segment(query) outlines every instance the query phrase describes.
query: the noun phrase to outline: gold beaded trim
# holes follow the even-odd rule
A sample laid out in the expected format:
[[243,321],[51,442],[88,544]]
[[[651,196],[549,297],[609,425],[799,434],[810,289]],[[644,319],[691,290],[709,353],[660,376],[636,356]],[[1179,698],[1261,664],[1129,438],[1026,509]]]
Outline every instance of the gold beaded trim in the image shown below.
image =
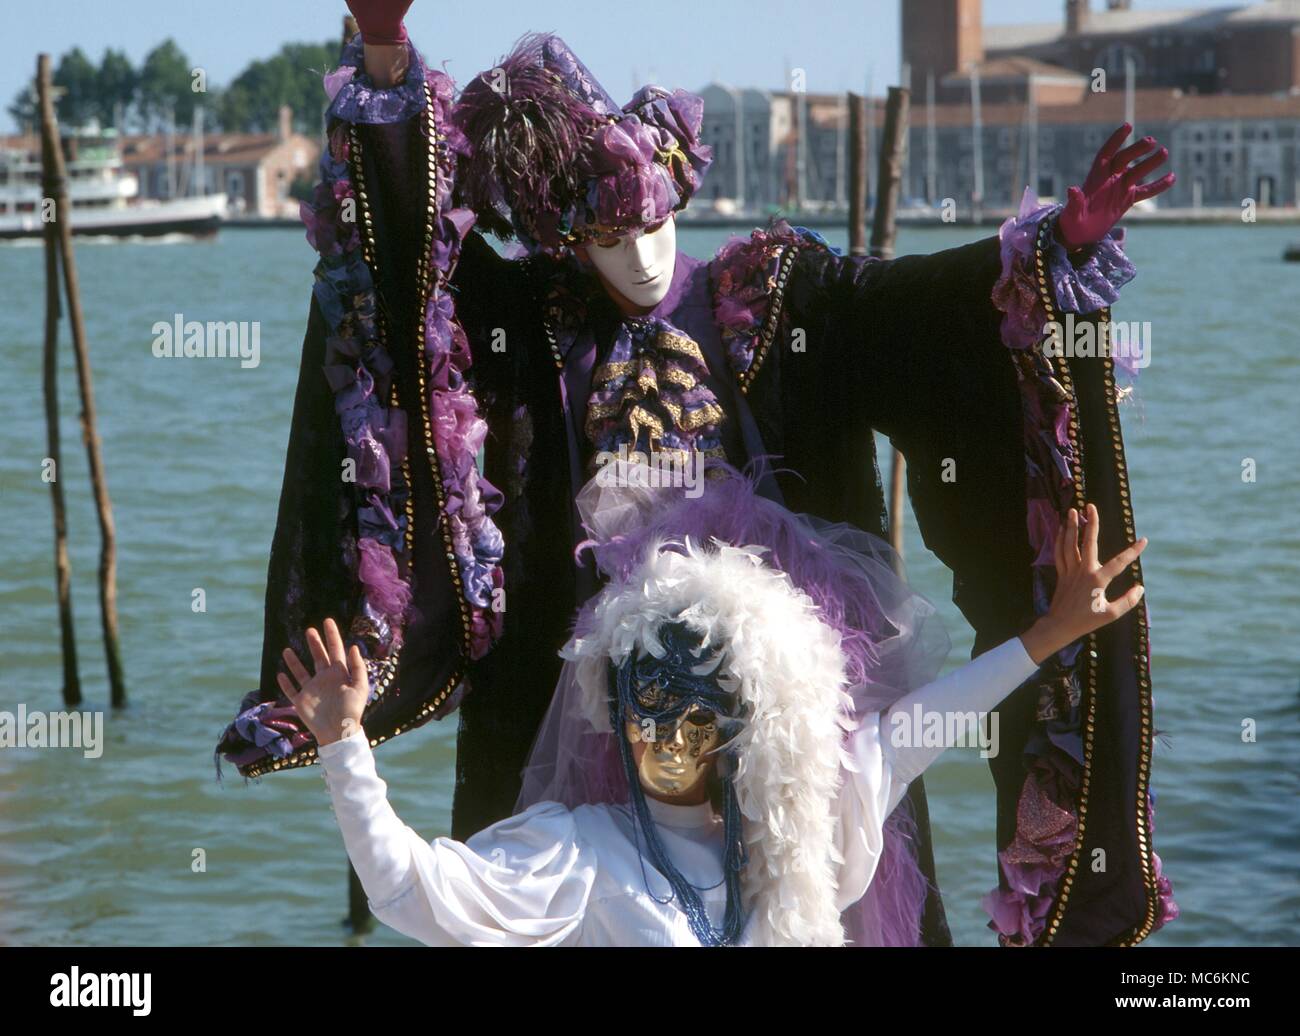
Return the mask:
[[[1087,706],[1083,722],[1083,762],[1079,792],[1075,842],[1040,945],[1049,947],[1059,931],[1078,870],[1084,845],[1096,727],[1098,649],[1095,634],[1088,634],[1084,656]],[[1146,938],[1154,924],[1157,894],[1149,835],[1147,831],[1146,789],[1149,780],[1151,749],[1151,704],[1145,609],[1138,622],[1139,685],[1142,726],[1139,761],[1137,822],[1139,851],[1146,891],[1146,912],[1143,923],[1129,936],[1119,940],[1119,945],[1132,945]],[[1115,450],[1116,473],[1119,483],[1127,542],[1133,541],[1134,527],[1122,440],[1120,436],[1112,359],[1103,351],[1102,360],[1108,418]],[[1073,458],[1073,506],[1082,509],[1086,499],[1077,399],[1068,362],[1063,356],[1052,387],[1059,387],[1070,410],[1068,432]],[[1035,243],[1035,273],[1040,299],[1049,321],[1056,321],[1054,302],[1048,282],[1045,256],[1047,241],[1056,221],[1045,218],[1039,225]],[[1110,309],[1102,309],[1103,329],[1110,327]],[[1136,580],[1141,581],[1140,566],[1136,560],[1132,568]],[[1042,360],[1051,368],[1051,360],[1044,356]]]
[[796,244],[786,247],[781,257],[771,293],[768,313],[760,332],[752,363],[748,369],[738,374],[737,378],[742,395],[747,394],[751,386],[761,369],[775,337],[782,313],[786,284],[795,259],[800,249]]
[[542,313],[542,329],[553,361],[558,372],[563,372],[565,359],[560,351],[555,328],[557,318],[560,312],[559,307],[543,305],[538,292],[538,281],[543,275],[536,258],[530,256],[520,261],[527,265],[529,276],[534,288],[534,297]]
[[[1143,601],[1138,611],[1134,637],[1136,652],[1139,663],[1138,678],[1140,716],[1140,750],[1136,793],[1137,808],[1136,819],[1137,837],[1147,895],[1145,917],[1133,931],[1118,941],[1118,945],[1129,946],[1144,940],[1156,925],[1159,895],[1154,865],[1152,838],[1148,820],[1148,805],[1153,733],[1153,710],[1151,689],[1149,647],[1146,607]],[[1125,542],[1130,544],[1135,538],[1135,526],[1117,404],[1120,397],[1116,390],[1113,359],[1108,350],[1102,359],[1108,419],[1116,460]],[[1140,559],[1135,559],[1129,569],[1136,583],[1143,584]],[[1103,310],[1103,319],[1110,327],[1110,309]]]
[[[417,266],[419,308],[416,324],[416,347],[421,423],[439,514],[445,514],[445,493],[433,439],[426,382],[426,362],[424,356],[424,316],[435,275],[429,260],[437,211],[439,177],[445,174],[442,164],[447,161],[442,134],[436,122],[431,88],[424,82],[426,127],[428,132],[427,159],[429,176],[424,239]],[[360,135],[355,123],[349,127],[349,170],[356,188],[357,212],[364,260],[370,268],[373,283],[378,284],[377,247],[363,163]],[[372,748],[422,723],[443,704],[465,676],[463,659],[454,669],[448,681],[435,697],[422,705],[416,715],[386,732],[369,738]],[[462,659],[468,656],[470,637],[470,616],[446,521],[439,522],[449,567],[461,611]],[[318,761],[317,746],[312,743],[281,759],[264,759],[247,767],[245,777],[257,777],[272,772],[311,765]],[[366,660],[376,700],[385,694],[398,672],[400,647],[381,660]],[[409,458],[405,458],[402,469],[408,488],[405,510],[407,521],[405,540],[408,560],[414,557],[415,510]],[[376,307],[379,339],[388,341],[388,331],[382,305]],[[390,395],[391,406],[399,405],[395,378]]]

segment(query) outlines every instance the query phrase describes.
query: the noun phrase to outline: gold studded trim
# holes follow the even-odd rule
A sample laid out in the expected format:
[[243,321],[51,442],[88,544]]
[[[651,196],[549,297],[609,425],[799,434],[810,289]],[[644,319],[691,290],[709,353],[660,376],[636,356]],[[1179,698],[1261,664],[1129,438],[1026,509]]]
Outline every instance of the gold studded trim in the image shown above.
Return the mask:
[[[431,89],[426,79],[424,84],[428,181],[423,243],[417,263],[418,306],[415,340],[419,389],[419,406],[425,453],[430,468],[439,515],[445,513],[445,493],[430,420],[424,341],[424,316],[430,294],[438,285],[430,260],[434,228],[438,211],[438,191],[450,160],[445,147],[445,138],[437,124]],[[356,124],[349,125],[349,169],[357,200],[357,214],[364,260],[370,269],[373,283],[379,284],[376,239],[363,162],[361,140]],[[424,722],[442,706],[465,677],[465,666],[463,660],[437,694],[422,705],[415,716],[368,739],[372,748]],[[470,616],[447,522],[438,522],[461,614],[462,659],[469,656]],[[318,761],[317,745],[308,745],[281,759],[266,758],[247,767],[242,773],[247,777],[312,765]],[[381,660],[367,659],[367,669],[377,701],[386,693],[397,674],[400,658],[400,647]],[[408,560],[414,558],[414,497],[408,456],[402,467],[407,486],[405,546]],[[376,307],[376,328],[381,341],[389,342],[389,333],[382,305]],[[390,395],[390,405],[399,405],[395,378]]]
[[[1146,894],[1146,908],[1143,920],[1133,931],[1117,940],[1118,945],[1130,946],[1147,938],[1155,924],[1158,899],[1147,803],[1152,747],[1152,715],[1146,613],[1141,609],[1136,626],[1135,647],[1139,665],[1139,703],[1141,718],[1136,819],[1139,854]],[[1076,814],[1076,838],[1040,944],[1049,947],[1058,934],[1079,868],[1084,847],[1096,729],[1098,652],[1095,634],[1090,634],[1080,655],[1087,700],[1082,721],[1083,760]],[[1133,542],[1135,531],[1122,439],[1120,432],[1112,357],[1100,349],[1107,415],[1122,506],[1126,542]],[[1070,407],[1068,433],[1073,459],[1073,506],[1081,509],[1087,502],[1077,400],[1068,363],[1063,356],[1055,372],[1058,397]],[[1035,274],[1041,302],[1050,322],[1057,319],[1047,275],[1046,246],[1055,221],[1045,218],[1039,225],[1035,243]],[[1111,315],[1108,307],[1100,311],[1104,329],[1110,327]],[[1140,584],[1141,564],[1135,560],[1130,570]]]
[[[1134,647],[1139,666],[1138,681],[1140,719],[1139,752],[1136,797],[1136,821],[1137,837],[1146,893],[1146,910],[1142,922],[1116,942],[1122,946],[1134,945],[1148,937],[1158,921],[1159,893],[1153,855],[1153,840],[1149,822],[1149,791],[1154,730],[1147,617],[1145,602],[1141,602],[1134,628]],[[1114,451],[1124,530],[1124,543],[1135,541],[1135,524],[1118,412],[1119,394],[1116,390],[1113,359],[1109,352],[1102,360],[1108,423]],[[1136,583],[1143,583],[1140,559],[1135,559],[1129,569]],[[1110,309],[1103,310],[1103,319],[1110,327]]]
[[784,247],[776,274],[772,279],[768,311],[755,345],[753,359],[748,369],[736,375],[742,395],[746,394],[761,370],[775,337],[783,311],[784,296],[790,271],[800,250],[799,244]]

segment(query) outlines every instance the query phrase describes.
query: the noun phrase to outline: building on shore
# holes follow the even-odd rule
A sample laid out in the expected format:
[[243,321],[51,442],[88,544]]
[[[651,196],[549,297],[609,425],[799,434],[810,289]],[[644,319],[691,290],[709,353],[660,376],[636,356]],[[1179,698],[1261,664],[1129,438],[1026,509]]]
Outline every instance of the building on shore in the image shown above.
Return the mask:
[[[160,199],[197,193],[225,193],[228,197],[231,218],[297,219],[299,201],[289,193],[295,181],[314,180],[321,147],[319,141],[292,130],[292,110],[285,105],[281,109],[276,133],[210,133],[201,135],[202,159],[196,163],[194,135],[177,133],[171,138],[157,135],[126,136],[121,147],[124,167],[138,178],[142,197]],[[192,181],[196,175],[202,178],[201,190],[195,191]]]
[[[955,203],[959,211],[1014,208],[1026,184],[1043,197],[1062,198],[1066,187],[1082,180],[1096,151],[1114,128],[1132,116],[1136,136],[1154,135],[1170,149],[1169,165],[1180,179],[1158,202],[1166,208],[1240,207],[1247,198],[1264,208],[1300,204],[1300,0],[1272,0],[1206,9],[1140,10],[1126,0],[1111,0],[1102,11],[1083,0],[1066,0],[1058,24],[983,26],[981,0],[901,0],[903,80],[911,86],[911,113],[903,188],[904,205]],[[806,211],[841,207],[845,197],[847,110],[840,95],[802,94],[712,84],[704,88],[704,140],[715,148],[715,163],[699,199],[750,212],[778,207]],[[883,121],[883,100],[869,101],[874,176],[874,140]]]

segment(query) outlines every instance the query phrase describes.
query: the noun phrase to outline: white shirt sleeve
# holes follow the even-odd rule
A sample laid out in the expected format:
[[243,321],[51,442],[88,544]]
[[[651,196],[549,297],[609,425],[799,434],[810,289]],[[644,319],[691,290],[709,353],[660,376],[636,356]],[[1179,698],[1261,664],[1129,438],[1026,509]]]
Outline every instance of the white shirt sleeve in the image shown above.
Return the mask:
[[1032,661],[1019,637],[1013,637],[943,677],[914,690],[895,703],[883,716],[880,727],[880,736],[894,788],[890,809],[900,801],[908,785],[945,751],[947,744],[926,744],[914,726],[918,708],[922,716],[933,715],[943,717],[946,730],[949,717],[969,732],[979,715],[993,710],[1016,688],[1040,668]]
[[925,746],[918,737],[892,737],[906,725],[895,721],[895,716],[911,721],[918,705],[922,714],[967,715],[990,711],[1038,669],[1016,636],[943,677],[908,693],[886,712],[865,715],[846,746],[851,764],[838,797],[839,821],[836,846],[842,858],[837,903],[841,911],[859,899],[868,888],[883,849],[883,825],[902,798],[910,782],[920,775],[945,749],[944,745]]
[[487,828],[462,843],[443,837],[427,842],[398,818],[386,797],[386,784],[377,774],[374,757],[364,733],[360,732],[319,748],[322,769],[348,853],[376,917],[397,931],[430,945],[558,945],[577,938],[596,873],[596,853],[578,837],[572,813],[560,804],[545,801]]

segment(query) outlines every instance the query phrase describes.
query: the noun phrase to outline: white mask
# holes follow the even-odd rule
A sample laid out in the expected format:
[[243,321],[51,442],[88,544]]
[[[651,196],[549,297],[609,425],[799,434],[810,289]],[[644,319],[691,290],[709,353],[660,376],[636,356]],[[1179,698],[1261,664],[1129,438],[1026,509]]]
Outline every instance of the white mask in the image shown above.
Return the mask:
[[591,262],[606,281],[637,307],[651,308],[663,300],[669,289],[675,269],[676,253],[675,218],[670,215],[656,227],[635,229],[616,236],[597,238],[587,243],[587,253]]

